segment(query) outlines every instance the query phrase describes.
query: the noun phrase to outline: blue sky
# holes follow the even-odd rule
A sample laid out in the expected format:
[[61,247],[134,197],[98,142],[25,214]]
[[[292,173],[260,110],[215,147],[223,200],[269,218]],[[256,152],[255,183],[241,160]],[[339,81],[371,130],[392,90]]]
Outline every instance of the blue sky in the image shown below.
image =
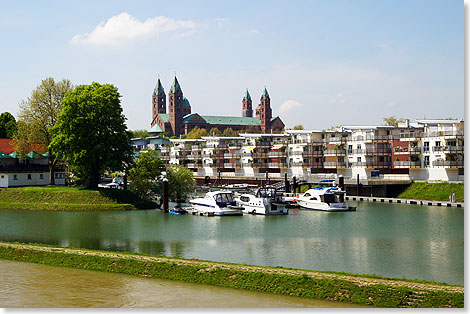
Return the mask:
[[464,118],[464,6],[462,1],[365,1],[154,1],[0,1],[0,38],[2,45],[0,56],[0,112],[9,111],[16,116],[20,100],[27,98],[45,77],[69,78],[74,85],[96,82],[116,84],[122,96],[122,104],[129,129],[143,129],[151,126],[151,95],[159,74],[167,95],[175,72],[185,95],[191,103],[192,111],[205,115],[241,115],[241,103],[244,92],[247,87],[256,107],[265,85],[269,91],[274,116],[280,115],[288,128],[301,123],[306,129],[320,129],[342,124],[359,125],[382,124],[382,118],[393,115],[412,119],[433,118]]

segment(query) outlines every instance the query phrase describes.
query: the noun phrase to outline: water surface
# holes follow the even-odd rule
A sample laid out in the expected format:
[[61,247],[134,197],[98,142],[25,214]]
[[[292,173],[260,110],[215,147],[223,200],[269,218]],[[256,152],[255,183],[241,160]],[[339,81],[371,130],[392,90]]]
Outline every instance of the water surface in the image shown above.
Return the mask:
[[308,299],[232,289],[199,284],[192,284],[181,282],[137,277],[120,274],[90,271],[70,268],[2,260],[0,260],[0,307],[7,308],[19,307],[24,308],[52,308],[87,307],[110,308],[124,307],[165,308],[260,308],[287,307],[291,308],[308,307],[361,307],[344,303]]
[[155,255],[180,256],[186,258],[270,266],[279,266],[304,269],[339,271],[414,279],[420,279],[464,285],[464,209],[403,204],[349,202],[359,207],[356,212],[329,213],[305,210],[291,210],[287,216],[258,216],[222,217],[184,216],[164,214],[159,210],[115,212],[48,212],[26,211],[0,211],[0,241],[36,242],[66,246],[108,250],[137,252]]

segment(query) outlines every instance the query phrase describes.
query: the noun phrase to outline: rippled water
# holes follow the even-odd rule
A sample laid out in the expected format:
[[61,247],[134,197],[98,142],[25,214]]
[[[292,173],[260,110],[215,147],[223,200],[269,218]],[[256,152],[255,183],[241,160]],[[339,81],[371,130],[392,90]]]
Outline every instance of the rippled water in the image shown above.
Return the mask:
[[98,272],[36,264],[0,260],[0,307],[9,308],[17,307],[28,308],[49,308],[88,307],[111,308],[121,307],[172,308],[262,308],[285,307],[293,308],[304,307],[358,307],[360,306],[336,302],[323,301],[239,290],[205,285],[137,277],[119,274]]
[[159,210],[122,212],[46,212],[24,211],[0,211],[0,240],[27,242],[36,242],[97,249],[139,252],[155,255],[162,255],[259,265],[288,267],[306,269],[340,271],[427,280],[457,284],[464,284],[464,209],[413,205],[358,202],[350,204],[359,206],[357,212],[328,213],[304,210],[291,210],[288,216],[264,216],[220,217],[184,216],[164,214]]

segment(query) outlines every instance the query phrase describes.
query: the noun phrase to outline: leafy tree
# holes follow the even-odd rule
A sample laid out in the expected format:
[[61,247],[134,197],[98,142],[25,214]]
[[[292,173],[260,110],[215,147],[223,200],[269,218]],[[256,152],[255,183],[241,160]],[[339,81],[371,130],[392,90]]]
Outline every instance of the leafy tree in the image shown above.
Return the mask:
[[387,117],[383,118],[384,124],[386,126],[391,126],[398,127],[398,124],[406,121],[406,119],[402,118],[398,118],[394,116],[389,116],[391,117]]
[[258,126],[250,125],[252,126],[249,126],[246,130],[245,128],[244,133],[257,134],[262,133],[261,128]]
[[17,125],[16,120],[12,114],[8,112],[4,112],[0,114],[0,138],[9,138],[11,139],[16,131],[17,127]]
[[233,129],[229,127],[230,128],[226,128],[223,133],[222,136],[229,137],[234,137],[239,135],[238,132],[234,131]]
[[194,178],[193,173],[190,169],[180,165],[172,165],[167,168],[166,173],[166,177],[169,182],[169,196],[172,201],[181,202],[185,200],[188,196],[190,194],[194,192],[196,186],[196,182]]
[[200,128],[197,126],[196,125],[187,135],[186,133],[186,138],[189,139],[199,139],[203,136],[207,136],[207,130],[204,128]]
[[53,78],[46,78],[41,83],[32,93],[30,97],[20,103],[20,109],[18,117],[17,130],[16,135],[14,135],[15,150],[21,153],[24,149],[40,145],[48,146],[49,160],[50,184],[55,184],[54,175],[54,170],[58,162],[57,155],[50,145],[52,141],[51,129],[56,123],[58,116],[62,109],[62,102],[67,92],[71,91],[74,88],[68,78],[56,83]]
[[149,134],[147,130],[142,129],[142,130],[130,130],[132,138],[145,138],[149,137]]
[[336,125],[338,126],[332,126],[327,130],[334,131],[340,129],[341,129],[342,126],[340,125]]
[[113,171],[126,169],[126,165],[131,164],[133,151],[130,143],[131,133],[127,129],[120,101],[120,95],[117,88],[113,85],[94,82],[90,85],[79,85],[72,91],[68,93],[63,101],[63,108],[53,129],[53,139],[50,146],[61,157],[67,161],[72,171],[80,176],[88,188],[97,188],[99,181],[105,170]]
[[293,130],[304,130],[304,126],[302,125],[295,125],[293,128]]
[[212,128],[211,128],[209,132],[209,136],[218,136],[222,133],[221,132],[218,128],[214,127]]
[[150,199],[152,194],[151,190],[155,190],[158,184],[158,180],[162,172],[165,168],[164,162],[159,156],[158,152],[155,150],[151,150],[146,152],[141,152],[139,157],[136,162],[134,167],[129,170],[130,189],[137,194],[142,198],[146,199]]

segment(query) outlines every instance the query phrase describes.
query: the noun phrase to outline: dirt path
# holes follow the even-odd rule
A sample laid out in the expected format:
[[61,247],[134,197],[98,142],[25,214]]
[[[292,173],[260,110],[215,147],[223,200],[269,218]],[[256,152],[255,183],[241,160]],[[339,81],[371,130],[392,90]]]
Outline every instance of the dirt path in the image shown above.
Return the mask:
[[310,271],[282,269],[276,268],[216,263],[218,262],[209,262],[189,260],[169,258],[145,256],[112,252],[104,252],[75,249],[47,247],[32,245],[8,243],[4,243],[0,242],[0,246],[7,247],[14,247],[20,249],[22,248],[31,250],[57,252],[62,252],[70,254],[74,254],[100,256],[104,256],[114,258],[133,259],[154,262],[167,262],[182,265],[194,265],[199,266],[207,271],[216,268],[230,269],[242,271],[272,273],[301,276],[306,275],[316,278],[323,279],[341,279],[349,281],[362,286],[382,284],[384,285],[398,287],[407,287],[416,292],[425,290],[464,293],[464,287],[460,286],[445,286],[425,283],[421,283],[398,280],[393,280],[374,278],[368,278],[356,276],[325,273]]

